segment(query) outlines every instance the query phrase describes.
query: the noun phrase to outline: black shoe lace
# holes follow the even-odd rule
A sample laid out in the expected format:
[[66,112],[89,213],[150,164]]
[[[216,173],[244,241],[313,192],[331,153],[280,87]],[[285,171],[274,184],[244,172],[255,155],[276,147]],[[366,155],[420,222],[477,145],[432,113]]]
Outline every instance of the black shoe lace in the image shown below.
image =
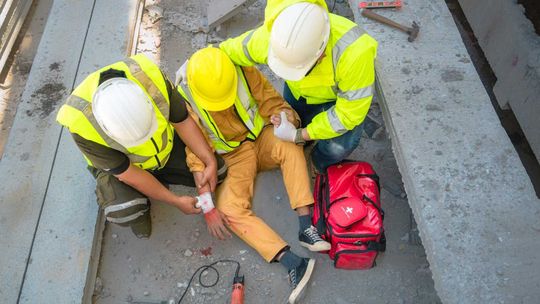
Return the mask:
[[290,282],[291,284],[293,289],[295,288],[297,284],[296,279],[296,271],[297,270],[293,269],[289,272],[289,276]]
[[312,226],[305,230],[305,234],[315,243],[316,242],[324,241],[323,240],[318,233],[318,232],[315,227]]

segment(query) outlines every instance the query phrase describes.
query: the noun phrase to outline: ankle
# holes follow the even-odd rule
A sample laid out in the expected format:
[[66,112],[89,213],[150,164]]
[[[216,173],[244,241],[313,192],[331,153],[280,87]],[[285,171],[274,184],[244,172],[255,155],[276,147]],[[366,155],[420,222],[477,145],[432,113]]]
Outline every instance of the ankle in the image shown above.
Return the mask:
[[309,214],[307,215],[300,215],[299,218],[299,225],[300,233],[304,232],[305,230],[311,226],[311,218]]
[[285,267],[289,270],[293,269],[299,266],[302,262],[302,258],[298,256],[289,250],[288,250],[284,252],[283,252],[282,256],[279,258],[279,262]]

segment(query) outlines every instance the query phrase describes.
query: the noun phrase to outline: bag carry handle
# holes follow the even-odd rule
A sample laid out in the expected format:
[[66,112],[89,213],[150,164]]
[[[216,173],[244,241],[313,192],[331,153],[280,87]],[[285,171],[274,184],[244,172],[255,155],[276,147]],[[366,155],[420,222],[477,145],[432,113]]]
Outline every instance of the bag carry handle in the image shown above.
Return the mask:
[[316,224],[317,228],[321,235],[325,235],[326,233],[326,221],[323,206],[324,202],[325,204],[325,199],[323,196],[323,192],[326,185],[326,182],[324,178],[324,174],[319,176],[318,193],[318,200],[319,218]]
[[356,177],[366,177],[370,178],[375,181],[380,194],[381,189],[380,185],[379,176],[376,174],[357,174]]
[[381,208],[372,200],[366,195],[364,193],[363,198],[364,200],[370,203],[378,210],[381,215],[381,216],[384,221],[384,217],[385,213],[382,208]]
[[365,242],[359,241],[354,242],[353,244],[356,245],[363,245],[367,246],[367,250],[373,250],[381,252],[384,252],[386,249],[386,240],[384,236],[383,235],[380,242],[372,241]]

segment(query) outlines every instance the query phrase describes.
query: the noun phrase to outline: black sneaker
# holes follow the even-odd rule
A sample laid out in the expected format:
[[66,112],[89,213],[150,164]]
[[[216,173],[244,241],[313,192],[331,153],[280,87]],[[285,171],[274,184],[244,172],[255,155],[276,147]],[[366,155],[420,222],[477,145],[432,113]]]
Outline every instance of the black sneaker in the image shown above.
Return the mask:
[[315,259],[303,258],[301,264],[297,267],[288,271],[289,279],[293,289],[289,297],[288,302],[290,304],[298,303],[297,302],[303,295],[312,274],[314,269],[315,263]]
[[311,251],[325,251],[330,250],[331,246],[330,244],[322,239],[317,229],[312,225],[299,235],[299,240],[301,245],[307,248]]

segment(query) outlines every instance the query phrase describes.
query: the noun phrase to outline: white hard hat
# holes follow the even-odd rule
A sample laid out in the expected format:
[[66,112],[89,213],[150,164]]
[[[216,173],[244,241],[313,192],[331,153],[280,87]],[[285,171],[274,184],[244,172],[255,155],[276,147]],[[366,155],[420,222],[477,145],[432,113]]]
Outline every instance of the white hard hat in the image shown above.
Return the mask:
[[108,79],[99,86],[93,96],[92,107],[93,114],[100,126],[107,135],[126,148],[134,147],[142,144],[151,138],[157,129],[157,121],[153,105],[143,90],[135,83],[125,78],[118,78]]
[[287,80],[296,81],[302,79],[324,52],[329,39],[330,29],[329,17],[327,11],[322,7],[313,3],[301,2],[292,5],[286,8],[278,15],[273,24],[270,34],[270,43],[268,57],[268,64],[274,73]]

